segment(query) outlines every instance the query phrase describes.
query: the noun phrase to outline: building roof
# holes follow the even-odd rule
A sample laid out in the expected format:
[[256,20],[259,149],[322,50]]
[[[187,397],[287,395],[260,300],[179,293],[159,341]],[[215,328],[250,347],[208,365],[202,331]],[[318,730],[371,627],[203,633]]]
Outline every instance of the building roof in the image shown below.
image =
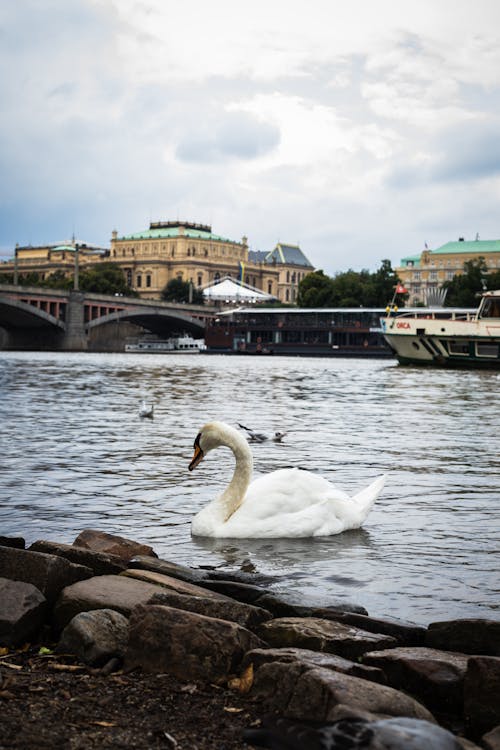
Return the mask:
[[273,250],[266,254],[265,261],[268,263],[274,263],[296,265],[313,268],[313,266],[302,251],[299,246],[280,243],[279,242]]
[[201,239],[228,242],[235,244],[244,244],[212,233],[212,229],[210,225],[204,225],[187,222],[152,222],[149,229],[116,238],[122,240],[145,239],[157,239],[176,238],[182,236],[197,239]]
[[268,253],[264,251],[255,251],[249,250],[248,255],[248,261],[251,263],[262,263],[266,262],[266,258]]
[[215,300],[220,299],[234,301],[263,301],[275,299],[273,295],[267,294],[247,284],[240,282],[236,282],[229,277],[226,277],[219,282],[203,289],[203,294],[206,298]]
[[432,255],[439,254],[470,253],[483,253],[500,252],[500,240],[478,240],[468,241],[462,240],[449,242],[442,246],[432,251]]

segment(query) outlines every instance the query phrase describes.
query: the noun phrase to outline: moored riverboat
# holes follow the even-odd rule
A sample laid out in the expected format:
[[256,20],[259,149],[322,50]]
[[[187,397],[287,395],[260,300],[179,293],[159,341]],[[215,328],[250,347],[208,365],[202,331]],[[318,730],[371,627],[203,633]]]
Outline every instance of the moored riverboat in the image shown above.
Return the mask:
[[168,354],[172,353],[197,354],[206,350],[206,345],[204,339],[195,339],[188,335],[184,335],[165,339],[156,339],[145,337],[125,343],[125,351],[132,353]]
[[383,313],[383,309],[353,308],[299,308],[243,307],[222,312],[213,320],[208,323],[205,332],[205,339],[208,353],[218,353],[250,355],[325,356],[374,357],[393,357],[392,353],[383,338],[380,326],[380,317]]
[[381,322],[384,338],[401,364],[429,365],[433,366],[500,369],[500,290],[485,292],[476,311],[450,308],[424,309],[405,311],[395,315],[392,311],[382,318]]

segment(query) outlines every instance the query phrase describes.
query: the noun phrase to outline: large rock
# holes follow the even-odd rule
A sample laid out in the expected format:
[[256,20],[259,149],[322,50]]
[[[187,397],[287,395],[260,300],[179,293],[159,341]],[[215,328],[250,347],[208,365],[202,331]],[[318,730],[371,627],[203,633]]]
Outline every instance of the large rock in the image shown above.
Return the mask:
[[35,636],[44,623],[47,606],[46,600],[42,593],[32,584],[0,578],[0,646],[16,646]]
[[317,748],[347,750],[460,750],[460,745],[452,733],[427,721],[402,717],[388,719],[370,720],[355,718],[344,718],[334,722],[317,726],[279,718],[270,717],[264,720],[261,727],[245,730],[243,737],[245,742],[261,747],[274,748]]
[[500,658],[479,656],[470,657],[464,683],[464,711],[467,725],[473,738],[478,738],[483,734],[490,731],[500,724]]
[[46,540],[38,540],[29,547],[29,551],[41,552],[59,556],[73,563],[86,566],[92,570],[94,575],[118,574],[127,568],[127,562],[116,556],[72,545],[54,542]]
[[379,716],[405,716],[435,722],[434,717],[425,707],[411,697],[390,687],[338,672],[319,667],[311,668],[296,662],[288,664],[273,662],[262,665],[255,673],[252,695],[257,699],[266,701],[269,708],[291,718],[316,721],[330,721],[336,718],[335,711],[340,705]]
[[481,741],[483,747],[487,750],[500,750],[500,725],[489,732],[482,737]]
[[97,576],[88,580],[82,581],[67,587],[63,590],[54,608],[53,617],[54,627],[59,631],[63,629],[74,616],[82,612],[100,609],[113,609],[128,617],[134,608],[139,604],[146,603],[161,589],[156,585],[120,576]]
[[127,668],[141,667],[147,672],[167,672],[183,680],[217,681],[234,673],[239,666],[246,651],[264,645],[253,633],[234,623],[160,605],[140,605],[134,609],[130,619],[129,641],[126,656],[125,664]]
[[274,662],[287,663],[298,662],[311,668],[320,667],[340,672],[383,684],[387,682],[386,678],[381,669],[361,664],[330,653],[318,652],[300,648],[284,648],[280,649],[269,648],[265,649],[257,649],[247,652],[242,665],[243,669],[252,664],[255,671],[264,664]]
[[138,555],[158,557],[152,547],[123,537],[91,529],[86,529],[77,536],[73,543],[74,545],[86,548],[95,551],[114,555],[126,561],[128,561]]
[[0,546],[13,547],[19,549],[25,549],[26,544],[24,538],[20,537],[14,537],[4,536],[0,535]]
[[263,622],[271,618],[271,614],[263,609],[226,598],[217,599],[212,597],[193,596],[182,594],[172,590],[164,589],[151,597],[150,604],[160,604],[212,617],[231,621],[251,630],[255,630]]
[[333,653],[348,659],[356,659],[368,651],[395,647],[398,643],[393,637],[372,633],[334,621],[316,618],[299,618],[287,617],[275,619],[261,625],[258,632],[259,636],[271,646],[280,647],[296,647],[325,652]]
[[303,594],[289,593],[280,593],[279,595],[269,592],[258,601],[258,605],[272,612],[275,617],[323,617],[320,613],[325,611],[331,614],[336,614],[346,612],[361,614],[366,616],[368,614],[366,609],[360,605],[339,600],[318,603],[317,599],[312,597],[308,597]]
[[224,595],[211,591],[196,585],[173,577],[152,571],[135,569],[130,569],[121,573],[122,576],[154,584],[160,587],[166,588],[182,594],[193,596],[199,596],[205,598],[211,598],[215,600],[228,600]]
[[208,579],[199,584],[209,590],[217,592],[229,597],[245,603],[254,604],[265,594],[268,593],[268,590],[258,585],[230,580]]
[[477,655],[485,655],[500,656],[500,620],[478,619],[462,619],[458,620],[434,622],[429,625],[426,635],[426,645],[435,648]]
[[176,578],[191,583],[196,584],[209,579],[209,574],[206,570],[194,569],[159,558],[148,556],[140,555],[133,558],[127,566],[131,569],[136,569],[147,570]]
[[393,618],[385,618],[373,617],[353,612],[338,612],[327,608],[316,610],[314,616],[322,618],[335,620],[344,624],[353,625],[366,631],[388,635],[395,638],[400,645],[418,646],[424,643],[426,632],[426,628],[418,625]]
[[62,558],[54,555],[7,547],[0,547],[0,576],[13,580],[21,581],[31,584],[40,590],[50,604],[54,602],[62,589],[76,582],[89,578],[93,575],[92,570],[85,566],[73,564]]
[[73,654],[86,663],[92,665],[102,665],[114,657],[124,657],[128,638],[128,619],[123,615],[113,610],[103,609],[94,611],[82,612],[75,616],[63,630],[56,650],[60,653],[68,653]]
[[386,675],[388,684],[395,688],[405,690],[416,697],[431,709],[461,714],[463,709],[463,688],[469,655],[422,647],[401,647],[366,653],[362,658],[363,664],[379,667]]

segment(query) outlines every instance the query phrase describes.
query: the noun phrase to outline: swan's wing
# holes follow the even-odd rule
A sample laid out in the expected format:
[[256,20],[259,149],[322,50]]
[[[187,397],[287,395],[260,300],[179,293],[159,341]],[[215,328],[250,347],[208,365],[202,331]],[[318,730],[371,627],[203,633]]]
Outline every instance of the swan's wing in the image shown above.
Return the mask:
[[386,479],[386,475],[382,475],[373,482],[367,487],[352,497],[353,502],[358,506],[360,512],[365,513],[365,518],[384,487]]

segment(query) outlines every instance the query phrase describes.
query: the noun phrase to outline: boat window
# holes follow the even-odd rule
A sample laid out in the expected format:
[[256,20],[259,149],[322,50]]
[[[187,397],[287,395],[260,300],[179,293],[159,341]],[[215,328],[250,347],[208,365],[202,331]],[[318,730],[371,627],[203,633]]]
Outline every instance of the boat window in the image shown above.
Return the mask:
[[476,342],[476,352],[477,356],[486,357],[498,358],[499,354],[499,343],[480,342]]
[[481,311],[480,316],[482,318],[500,318],[500,298],[489,298],[484,301]]
[[460,342],[462,341],[456,341],[450,340],[448,343],[449,351],[450,355],[455,355],[468,356],[470,352],[469,351],[469,345],[468,341]]

